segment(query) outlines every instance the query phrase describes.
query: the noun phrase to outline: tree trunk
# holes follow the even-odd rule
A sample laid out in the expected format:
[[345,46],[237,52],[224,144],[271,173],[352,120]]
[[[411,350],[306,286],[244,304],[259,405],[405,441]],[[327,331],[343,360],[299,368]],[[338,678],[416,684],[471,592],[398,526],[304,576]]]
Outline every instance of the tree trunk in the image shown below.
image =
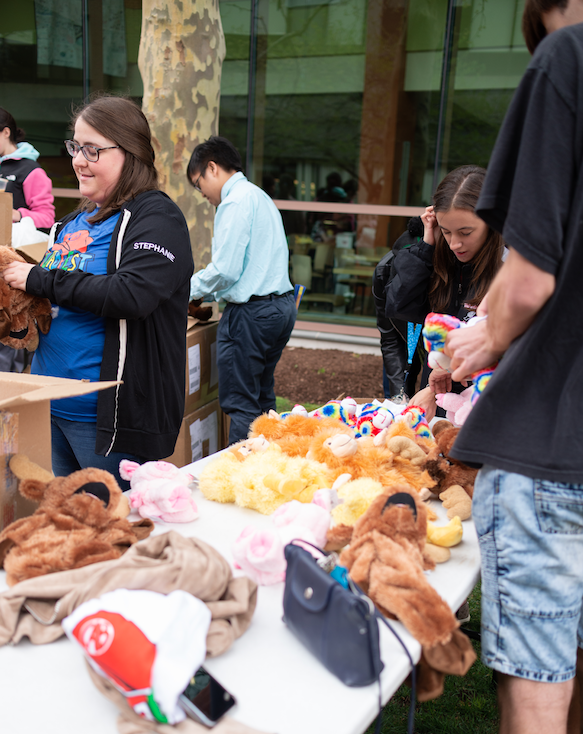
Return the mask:
[[138,63],[144,85],[143,110],[151,126],[157,167],[161,189],[175,201],[185,215],[189,228],[196,271],[210,262],[214,208],[187,182],[186,169],[191,153],[197,144],[218,133],[221,73],[226,50],[218,0],[143,0],[143,18]]

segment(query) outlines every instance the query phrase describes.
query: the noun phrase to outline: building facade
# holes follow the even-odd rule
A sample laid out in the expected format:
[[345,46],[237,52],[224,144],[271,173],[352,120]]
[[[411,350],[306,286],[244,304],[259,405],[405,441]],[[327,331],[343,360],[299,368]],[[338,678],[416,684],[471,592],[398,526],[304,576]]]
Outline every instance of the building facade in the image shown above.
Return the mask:
[[[290,248],[291,280],[309,286],[301,310],[301,320],[367,327],[375,325],[370,286],[373,266],[405,228],[408,217],[423,210],[442,176],[460,164],[473,163],[486,166],[501,122],[515,88],[529,60],[520,27],[524,0],[219,0],[227,50],[221,84],[220,133],[233,140],[243,155],[248,177],[271,194],[282,211]],[[76,183],[64,146],[71,110],[90,93],[102,89],[142,99],[142,84],[137,64],[142,16],[141,0],[22,0],[4,7],[0,24],[0,105],[9,110],[37,149],[58,193],[58,214],[73,209]]]

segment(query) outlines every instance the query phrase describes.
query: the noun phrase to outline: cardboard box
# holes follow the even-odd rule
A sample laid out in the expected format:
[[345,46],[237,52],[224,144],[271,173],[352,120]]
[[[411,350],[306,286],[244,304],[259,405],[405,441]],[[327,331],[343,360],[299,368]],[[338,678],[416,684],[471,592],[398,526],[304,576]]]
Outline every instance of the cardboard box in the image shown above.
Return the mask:
[[223,415],[217,399],[186,416],[183,420],[174,453],[166,460],[180,468],[209,455],[223,448],[222,419]]
[[16,453],[21,453],[47,470],[51,472],[51,446],[50,401],[54,399],[85,394],[115,386],[117,382],[89,382],[34,375],[2,372],[0,376],[0,530],[15,520],[34,512],[37,505],[23,498],[17,491],[17,481],[9,467],[10,457]]
[[0,246],[10,246],[12,238],[12,222],[13,200],[12,194],[2,190],[0,193]]
[[14,248],[16,252],[22,256],[26,262],[33,264],[40,264],[47,250],[48,240],[20,246]]
[[185,416],[218,398],[218,374],[216,352],[217,328],[217,321],[194,324],[187,330],[186,339],[187,352],[186,375],[186,387]]

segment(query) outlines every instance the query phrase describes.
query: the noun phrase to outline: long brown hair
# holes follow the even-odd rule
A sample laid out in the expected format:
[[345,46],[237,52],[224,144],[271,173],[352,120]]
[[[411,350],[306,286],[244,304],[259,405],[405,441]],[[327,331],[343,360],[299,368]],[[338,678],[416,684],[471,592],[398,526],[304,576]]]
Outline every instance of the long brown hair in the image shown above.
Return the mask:
[[526,0],[522,18],[522,30],[529,53],[533,54],[537,46],[547,34],[547,32],[542,21],[542,14],[550,11],[554,8],[565,9],[568,4],[568,0]]
[[[142,192],[158,188],[157,172],[154,163],[154,152],[151,142],[151,131],[145,116],[137,104],[128,98],[110,95],[100,95],[79,109],[75,111],[71,125],[72,130],[80,118],[102,135],[121,147],[125,154],[125,160],[120,177],[115,187],[94,216],[87,220],[91,223],[96,223],[104,220],[121,209],[122,205]],[[95,210],[96,204],[88,199],[83,199],[78,210],[91,212]]]
[[[437,188],[433,197],[434,213],[447,212],[453,209],[461,209],[474,212],[486,173],[485,169],[474,165],[466,165],[453,170],[443,179]],[[468,303],[476,308],[487,292],[493,279],[501,265],[504,243],[501,235],[488,227],[486,240],[472,260],[473,270],[472,278],[468,286]],[[445,312],[451,302],[457,284],[452,276],[456,271],[457,259],[440,230],[437,236],[433,261],[434,271],[430,282],[429,299],[432,310],[439,312]]]

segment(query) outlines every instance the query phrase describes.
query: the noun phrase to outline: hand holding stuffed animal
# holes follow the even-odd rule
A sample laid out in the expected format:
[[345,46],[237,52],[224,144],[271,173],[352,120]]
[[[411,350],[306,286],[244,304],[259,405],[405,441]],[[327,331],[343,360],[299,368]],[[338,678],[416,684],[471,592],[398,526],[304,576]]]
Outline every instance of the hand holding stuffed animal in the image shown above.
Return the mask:
[[[15,349],[26,349],[30,351],[36,350],[39,342],[38,329],[45,335],[49,331],[51,324],[51,304],[48,299],[30,295],[24,291],[10,286],[0,277],[0,342]],[[12,262],[25,262],[23,258],[10,247],[0,245],[0,272]]]
[[[455,317],[447,314],[429,313],[426,318],[422,333],[425,348],[428,352],[428,365],[432,368],[439,368],[450,371],[451,359],[444,353],[445,343],[449,332],[458,328],[470,328],[485,318],[485,316],[477,316],[466,322],[461,321]],[[460,410],[456,415],[456,425],[461,426],[467,417],[471,409],[481,395],[491,378],[497,365],[496,363],[471,375],[473,384],[469,394],[469,403],[462,407],[456,403],[455,411]]]

